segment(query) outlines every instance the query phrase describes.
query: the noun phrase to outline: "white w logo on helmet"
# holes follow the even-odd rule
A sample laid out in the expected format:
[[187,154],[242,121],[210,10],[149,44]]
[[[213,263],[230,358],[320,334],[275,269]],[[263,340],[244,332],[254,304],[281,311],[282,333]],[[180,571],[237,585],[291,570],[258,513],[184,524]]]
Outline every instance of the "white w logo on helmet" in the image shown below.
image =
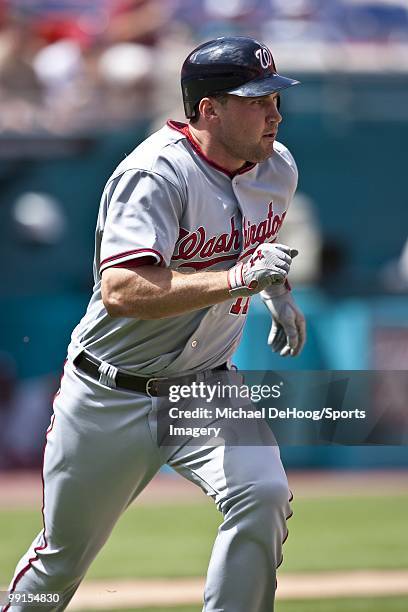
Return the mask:
[[261,47],[255,51],[255,55],[259,61],[263,69],[267,69],[268,68],[273,64],[273,60],[271,52],[265,47]]

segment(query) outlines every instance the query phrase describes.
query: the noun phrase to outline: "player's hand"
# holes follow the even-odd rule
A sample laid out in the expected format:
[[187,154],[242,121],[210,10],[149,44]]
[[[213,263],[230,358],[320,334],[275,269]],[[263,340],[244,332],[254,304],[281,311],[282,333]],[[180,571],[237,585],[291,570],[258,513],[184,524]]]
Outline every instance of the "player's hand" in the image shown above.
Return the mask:
[[285,245],[279,244],[264,243],[258,246],[247,262],[240,261],[232,268],[228,272],[228,277],[229,291],[232,296],[241,296],[245,297],[258,293],[270,285],[284,283],[289,271],[292,262],[292,258],[296,256],[298,252]]
[[302,350],[306,340],[306,326],[304,316],[294,302],[290,290],[283,286],[278,287],[270,287],[261,293],[261,297],[272,316],[272,324],[268,339],[268,344],[274,352],[278,353],[282,356],[298,356]]

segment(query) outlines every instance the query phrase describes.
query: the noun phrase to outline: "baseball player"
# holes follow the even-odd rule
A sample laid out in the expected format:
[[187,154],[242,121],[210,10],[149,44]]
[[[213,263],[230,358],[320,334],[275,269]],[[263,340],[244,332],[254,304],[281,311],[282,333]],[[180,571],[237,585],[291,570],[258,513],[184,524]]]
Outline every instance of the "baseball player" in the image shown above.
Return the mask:
[[86,314],[74,330],[47,438],[44,459],[44,528],[19,563],[9,589],[13,612],[30,609],[26,601],[13,602],[13,593],[58,593],[58,600],[43,602],[42,609],[64,611],[99,550],[105,543],[119,517],[166,462],[212,497],[223,516],[209,564],[203,609],[207,612],[270,612],[274,606],[276,570],[281,561],[290,507],[290,493],[277,446],[201,445],[159,446],[155,432],[155,416],[170,382],[202,380],[230,368],[230,360],[240,340],[251,296],[260,292],[273,318],[268,343],[282,355],[298,356],[305,341],[305,320],[294,302],[286,279],[295,251],[275,241],[297,184],[297,169],[291,153],[275,139],[282,118],[279,112],[280,91],[298,83],[277,73],[270,49],[249,37],[224,37],[204,43],[189,54],[182,67],[181,85],[187,124],[170,122],[143,142],[120,164],[106,184],[97,221],[93,293]]

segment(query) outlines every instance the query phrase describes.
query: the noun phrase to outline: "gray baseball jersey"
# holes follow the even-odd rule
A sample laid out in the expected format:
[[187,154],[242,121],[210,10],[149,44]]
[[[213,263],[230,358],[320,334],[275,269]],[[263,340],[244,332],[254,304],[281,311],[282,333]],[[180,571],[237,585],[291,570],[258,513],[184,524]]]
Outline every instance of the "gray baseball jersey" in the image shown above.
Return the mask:
[[69,353],[74,357],[84,349],[98,358],[133,373],[163,375],[207,369],[228,361],[239,343],[248,309],[249,298],[240,298],[181,315],[158,320],[114,319],[107,314],[101,298],[101,273],[108,267],[123,263],[148,262],[185,272],[229,269],[238,259],[250,255],[258,244],[275,240],[297,185],[297,169],[292,156],[284,145],[275,142],[275,153],[263,163],[248,165],[242,170],[232,174],[208,160],[190,136],[187,125],[174,122],[169,123],[142,143],[120,164],[108,181],[102,197],[96,231],[93,295],[85,315],[73,333]]

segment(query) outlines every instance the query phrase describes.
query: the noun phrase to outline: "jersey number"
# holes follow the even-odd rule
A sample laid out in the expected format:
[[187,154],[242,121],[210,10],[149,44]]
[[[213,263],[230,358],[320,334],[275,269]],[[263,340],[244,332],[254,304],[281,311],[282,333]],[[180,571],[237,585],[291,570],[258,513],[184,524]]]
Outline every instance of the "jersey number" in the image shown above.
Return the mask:
[[240,297],[234,303],[231,307],[230,310],[230,314],[238,316],[238,315],[243,314],[241,315],[246,315],[248,311],[250,299],[250,297],[245,297],[247,298]]

